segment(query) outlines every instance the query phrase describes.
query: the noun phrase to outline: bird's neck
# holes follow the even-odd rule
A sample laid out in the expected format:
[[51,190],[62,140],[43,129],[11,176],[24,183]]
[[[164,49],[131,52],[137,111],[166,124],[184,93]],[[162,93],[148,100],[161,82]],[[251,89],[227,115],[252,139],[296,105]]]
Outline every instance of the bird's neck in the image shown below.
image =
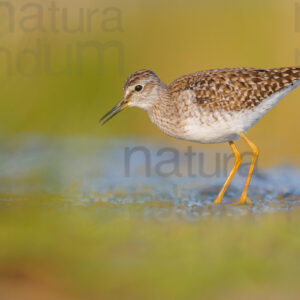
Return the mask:
[[170,136],[174,136],[179,135],[182,128],[180,123],[179,112],[176,103],[172,100],[172,96],[167,86],[159,91],[157,100],[154,103],[148,110],[148,113],[151,120],[159,129]]

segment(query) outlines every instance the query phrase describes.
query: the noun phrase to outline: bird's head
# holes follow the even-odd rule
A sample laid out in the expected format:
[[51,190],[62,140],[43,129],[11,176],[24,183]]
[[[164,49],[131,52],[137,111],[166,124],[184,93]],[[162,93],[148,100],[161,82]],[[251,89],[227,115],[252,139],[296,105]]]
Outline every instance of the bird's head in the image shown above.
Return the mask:
[[124,89],[124,95],[122,100],[100,119],[101,124],[103,125],[118,113],[124,109],[128,107],[139,107],[148,111],[159,98],[161,91],[167,88],[160,80],[157,75],[153,72],[149,70],[141,70],[134,73],[127,78],[124,84],[123,91]]

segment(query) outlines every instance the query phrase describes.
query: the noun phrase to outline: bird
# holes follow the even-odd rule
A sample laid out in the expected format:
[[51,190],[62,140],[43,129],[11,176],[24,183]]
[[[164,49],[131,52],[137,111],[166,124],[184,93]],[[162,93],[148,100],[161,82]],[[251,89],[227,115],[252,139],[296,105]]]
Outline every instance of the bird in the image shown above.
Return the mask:
[[284,97],[294,89],[300,85],[300,67],[283,67],[270,69],[244,68],[225,68],[202,71],[183,75],[168,85],[163,82],[153,71],[145,69],[134,72],[126,80],[123,87],[124,98],[100,119],[100,123],[103,125],[112,118],[127,107],[136,107],[146,110],[151,120],[163,133],[178,139],[205,144],[228,143],[234,154],[235,160],[233,167],[218,195],[214,200],[214,204],[221,204],[226,191],[241,163],[241,155],[234,142],[241,138],[247,143],[252,152],[251,162],[248,173],[240,198],[231,205],[253,204],[248,195],[248,190],[259,154],[259,150],[255,143],[248,138],[247,131],[255,124],[273,107]]

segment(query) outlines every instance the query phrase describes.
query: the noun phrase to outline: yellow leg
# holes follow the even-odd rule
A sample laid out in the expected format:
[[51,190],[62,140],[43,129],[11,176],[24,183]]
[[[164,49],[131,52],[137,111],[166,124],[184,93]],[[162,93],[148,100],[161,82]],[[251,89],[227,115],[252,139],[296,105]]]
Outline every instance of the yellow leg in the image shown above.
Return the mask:
[[235,162],[233,167],[226,181],[218,195],[214,202],[214,204],[220,204],[225,193],[230,183],[239,167],[241,162],[241,156],[233,142],[229,142],[229,144],[235,156]]
[[259,154],[259,150],[257,146],[247,138],[247,137],[242,131],[240,134],[242,138],[243,138],[250,147],[252,151],[253,155],[252,154],[252,159],[248,174],[241,196],[239,201],[233,204],[234,205],[244,204],[248,201],[251,205],[252,203],[252,201],[247,197],[248,190],[253,173],[257,159]]

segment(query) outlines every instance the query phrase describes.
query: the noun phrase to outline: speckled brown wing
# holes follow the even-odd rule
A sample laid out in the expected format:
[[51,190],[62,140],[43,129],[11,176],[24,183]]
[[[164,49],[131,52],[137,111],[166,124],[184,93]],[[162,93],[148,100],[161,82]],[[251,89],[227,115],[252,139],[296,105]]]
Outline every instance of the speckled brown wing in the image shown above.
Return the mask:
[[169,85],[173,97],[179,96],[182,91],[190,90],[195,93],[195,100],[201,107],[211,111],[221,110],[232,111],[238,111],[251,108],[257,106],[265,99],[271,96],[277,92],[293,84],[300,79],[300,68],[296,67],[286,67],[288,68],[266,69],[241,68],[231,69],[217,69],[190,74],[179,78]]

